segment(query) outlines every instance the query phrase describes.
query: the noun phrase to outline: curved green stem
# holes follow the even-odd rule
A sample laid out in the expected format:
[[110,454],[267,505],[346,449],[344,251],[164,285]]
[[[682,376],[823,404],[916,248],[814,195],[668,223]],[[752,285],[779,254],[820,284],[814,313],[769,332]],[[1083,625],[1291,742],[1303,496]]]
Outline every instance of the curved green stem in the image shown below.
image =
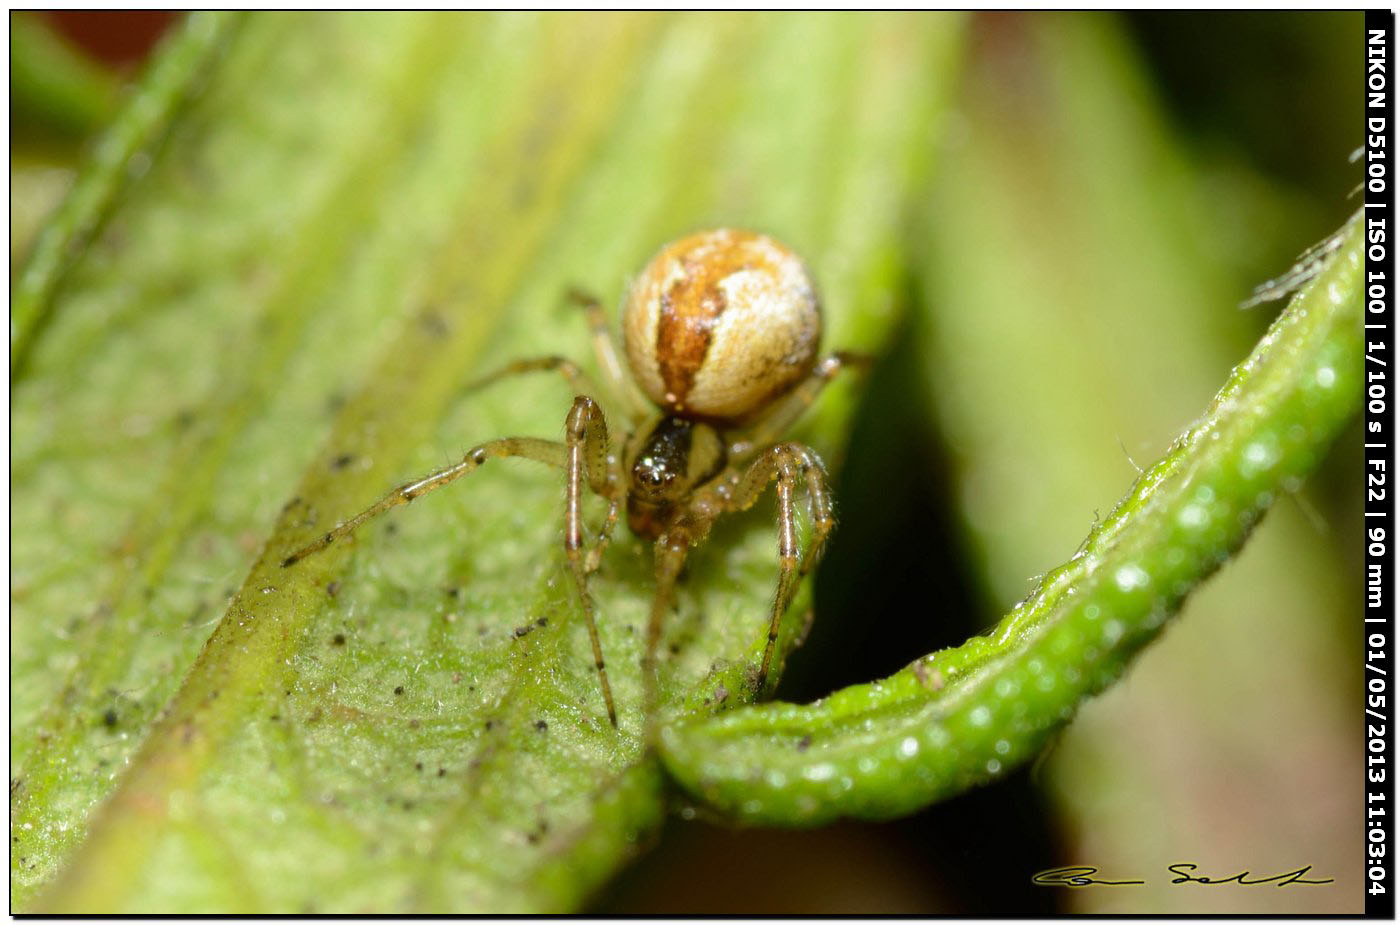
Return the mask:
[[1034,755],[1086,698],[1105,689],[1180,607],[1187,595],[1238,550],[1280,491],[1295,492],[1360,407],[1361,385],[1361,223],[1354,218],[1338,235],[1344,243],[1319,275],[1299,293],[1245,362],[1236,368],[1203,417],[1148,471],[1068,562],[1045,576],[1036,592],[1006,616],[991,634],[922,658],[884,681],[851,687],[810,705],[770,704],[672,725],[663,731],[663,760],[682,786],[711,807],[750,823],[816,825],[841,816],[880,818],[904,814],[998,777]]

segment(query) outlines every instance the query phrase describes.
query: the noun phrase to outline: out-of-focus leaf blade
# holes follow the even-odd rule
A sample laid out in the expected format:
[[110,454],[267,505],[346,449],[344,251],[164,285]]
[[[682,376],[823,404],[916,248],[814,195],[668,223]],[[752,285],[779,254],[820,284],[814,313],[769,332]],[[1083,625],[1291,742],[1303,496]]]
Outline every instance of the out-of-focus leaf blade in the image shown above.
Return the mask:
[[[1300,207],[1300,189],[1277,186],[1256,173],[1258,136],[1236,124],[1226,140],[1194,127],[1119,16],[1064,14],[984,20],[957,107],[968,116],[961,140],[940,163],[926,264],[929,311],[921,330],[927,396],[935,403],[955,475],[951,492],[985,590],[987,616],[1008,610],[1030,590],[1034,578],[1064,560],[1139,467],[1160,456],[1276,313],[1281,302],[1239,310],[1251,287],[1288,269],[1291,257],[1335,227],[1356,204],[1344,198],[1354,180],[1314,184],[1307,193],[1327,206]],[[1073,856],[1115,859],[1125,871],[1148,870],[1189,854],[1204,868],[1227,868],[1246,856],[1257,869],[1295,865],[1294,845],[1311,844],[1310,859],[1337,882],[1296,894],[1244,892],[1207,896],[1155,878],[1133,892],[1077,890],[1067,896],[1076,911],[1287,912],[1358,910],[1362,873],[1346,860],[1363,807],[1345,798],[1298,800],[1299,793],[1342,793],[1362,771],[1352,693],[1362,681],[1351,562],[1360,552],[1358,498],[1336,482],[1360,444],[1344,436],[1329,462],[1299,495],[1282,498],[1240,555],[1190,599],[1183,614],[1114,690],[1086,706],[1036,770]],[[1310,138],[1311,151],[1334,151],[1338,168],[1361,139],[1361,99],[1323,78],[1304,99],[1278,86],[1268,119]],[[1259,30],[1295,29],[1322,36],[1360,23],[1359,12],[1254,18]],[[1334,107],[1351,136],[1330,134],[1306,116],[1312,106]],[[1225,26],[1230,16],[1197,21]]]
[[10,308],[11,380],[17,382],[27,366],[31,347],[55,305],[59,288],[79,257],[110,214],[121,193],[144,174],[180,107],[200,89],[204,69],[209,67],[239,23],[237,15],[225,13],[199,13],[190,15],[183,26],[168,41],[125,106],[121,117],[102,133],[59,211],[40,234],[12,292]]
[[44,136],[70,143],[80,142],[114,114],[120,81],[114,74],[72,47],[35,13],[13,12],[10,16],[10,83],[13,130],[33,141],[42,141]]

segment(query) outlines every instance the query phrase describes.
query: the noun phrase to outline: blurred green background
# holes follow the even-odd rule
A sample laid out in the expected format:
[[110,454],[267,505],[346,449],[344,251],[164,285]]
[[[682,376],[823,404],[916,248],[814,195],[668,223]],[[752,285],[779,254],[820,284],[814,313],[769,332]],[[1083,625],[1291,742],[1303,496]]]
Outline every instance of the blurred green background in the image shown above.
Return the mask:
[[[1238,310],[1252,286],[1287,269],[1295,254],[1337,228],[1356,203],[1347,197],[1359,176],[1347,156],[1360,142],[1361,13],[975,14],[960,24],[960,57],[946,105],[925,129],[927,187],[902,228],[898,331],[864,388],[836,486],[841,526],[816,581],[814,631],[785,674],[778,697],[799,701],[892,672],[917,656],[981,631],[1032,589],[1034,577],[1069,557],[1092,523],[1194,417],[1272,319],[1276,306]],[[843,824],[812,832],[739,831],[671,819],[657,845],[595,899],[599,913],[724,913],[1360,912],[1361,801],[1359,584],[1359,440],[1349,439],[1300,495],[1281,500],[1240,557],[1218,574],[1118,685],[1088,706],[1041,760],[1001,783],[892,824]],[[11,276],[103,126],[121,104],[121,87],[173,17],[106,14],[12,15]],[[1265,876],[1310,864],[1330,885],[1292,888],[1170,885],[1165,865],[1185,861],[1219,877],[1248,869]],[[1031,885],[1034,871],[1069,864],[1097,865],[1106,877],[1149,880],[1147,886],[1060,891]]]

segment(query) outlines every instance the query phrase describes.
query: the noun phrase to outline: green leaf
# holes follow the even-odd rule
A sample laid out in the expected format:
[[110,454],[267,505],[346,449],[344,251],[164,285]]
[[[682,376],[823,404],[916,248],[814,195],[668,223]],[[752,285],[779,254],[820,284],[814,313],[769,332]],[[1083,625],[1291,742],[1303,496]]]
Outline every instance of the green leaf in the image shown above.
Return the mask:
[[[524,463],[492,466],[291,570],[278,565],[291,548],[400,483],[495,435],[559,435],[570,395],[560,382],[524,378],[464,396],[462,384],[514,357],[563,352],[588,362],[585,325],[560,299],[576,283],[615,303],[626,280],[663,241],[703,226],[753,226],[789,242],[813,265],[828,305],[827,347],[878,349],[896,315],[904,210],[925,181],[928,125],[940,109],[961,21],[927,16],[271,14],[194,19],[158,59],[18,281],[13,310],[12,569],[12,903],[31,912],[511,911],[576,909],[654,830],[664,808],[659,764],[643,748],[639,658],[651,587],[648,549],[629,537],[610,550],[594,586],[622,730],[609,727],[562,558],[560,477]],[[761,651],[777,567],[771,507],[722,525],[694,558],[666,636],[665,699],[702,711],[743,694],[746,671]],[[829,455],[838,449],[854,393],[848,382],[831,390],[798,435]],[[789,646],[807,603],[799,597],[783,630]]]
[[10,37],[12,129],[18,137],[12,140],[12,148],[19,142],[40,143],[57,140],[71,144],[82,142],[115,113],[120,82],[114,74],[70,45],[35,13],[12,12],[9,19]]
[[708,807],[750,823],[814,825],[842,816],[881,818],[906,813],[1003,775],[1038,752],[1051,733],[1068,721],[1083,700],[1105,689],[1180,607],[1188,594],[1233,555],[1280,493],[1296,491],[1361,405],[1362,224],[1358,214],[1338,235],[1335,255],[1281,316],[1248,359],[1236,368],[1208,410],[1136,484],[1115,510],[1094,529],[1071,560],[1043,577],[1038,588],[991,632],[952,649],[935,652],[883,681],[847,688],[810,705],[773,703],[680,722],[663,730],[663,756],[669,771]]

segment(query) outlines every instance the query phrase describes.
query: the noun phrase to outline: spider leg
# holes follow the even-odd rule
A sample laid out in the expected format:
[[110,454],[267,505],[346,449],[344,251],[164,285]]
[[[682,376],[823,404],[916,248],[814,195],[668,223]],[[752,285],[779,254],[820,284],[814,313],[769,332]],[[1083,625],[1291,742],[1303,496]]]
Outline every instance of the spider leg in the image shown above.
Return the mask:
[[515,437],[488,441],[470,449],[459,462],[435,471],[423,477],[400,486],[360,513],[338,524],[329,531],[284,559],[282,565],[287,567],[326,548],[336,541],[350,534],[363,523],[397,506],[408,504],[423,494],[444,486],[476,470],[490,458],[521,457],[559,468],[566,468],[568,448],[559,442],[535,438]]
[[536,371],[556,371],[562,375],[576,395],[597,395],[598,391],[586,373],[575,363],[563,356],[550,355],[539,357],[522,359],[514,361],[501,368],[468,383],[463,387],[463,391],[472,391],[489,385],[508,377]]
[[653,411],[650,406],[638,393],[619,356],[603,308],[595,296],[576,288],[569,288],[567,298],[584,309],[587,314],[596,355],[613,394],[626,404],[634,422],[644,419]]
[[809,376],[790,393],[782,398],[743,435],[729,446],[730,459],[742,458],[771,443],[783,435],[820,394],[825,387],[845,368],[866,369],[872,364],[872,358],[866,354],[844,351],[838,351],[818,361]]
[[[577,396],[589,396],[598,394],[598,390],[586,373],[575,363],[563,356],[550,355],[513,361],[504,367],[474,381],[465,386],[469,390],[484,387],[507,377],[535,371],[557,371],[562,375]],[[609,507],[605,522],[588,554],[584,571],[590,574],[599,568],[602,555],[611,540],[611,533],[618,519],[621,496],[602,487],[607,480],[600,480],[596,462],[590,461],[589,469],[591,486],[595,492],[609,500]],[[609,445],[605,427],[601,444],[605,455]],[[611,366],[600,356],[611,379]],[[611,363],[616,364],[615,353]],[[604,321],[604,336],[606,336],[606,326]]]
[[584,563],[584,574],[591,574],[599,568],[602,556],[609,544],[619,517],[620,507],[626,493],[620,489],[620,475],[616,469],[616,461],[612,456],[605,418],[591,399],[581,396],[576,398],[567,423],[570,430],[575,427],[574,418],[578,417],[585,430],[581,454],[584,460],[591,490],[608,501],[607,514]]
[[[775,647],[781,618],[788,607],[799,583],[819,559],[834,522],[830,494],[826,484],[826,473],[819,457],[810,448],[798,443],[788,442],[773,446],[764,451],[743,475],[734,480],[724,508],[729,511],[742,511],[752,506],[771,482],[776,482],[780,571],[771,614],[769,630],[756,686],[759,696],[764,693]],[[794,495],[799,479],[806,483],[813,533],[805,551],[799,560]]]
[[[660,643],[662,624],[673,600],[676,581],[684,565],[693,538],[691,531],[683,525],[676,525],[661,535],[654,544],[654,563],[656,588],[647,629],[642,665],[645,694],[644,710],[653,731],[659,699],[656,653]],[[649,733],[649,741],[655,737]]]
[[621,500],[621,493],[609,499],[609,506],[607,514],[593,546],[589,551],[584,567],[587,574],[591,574],[599,568],[602,556],[610,542],[613,530],[618,520]]
[[[587,574],[595,568],[615,524],[620,498],[611,464],[606,426],[601,410],[591,397],[577,396],[566,420],[566,443],[521,437],[491,440],[469,450],[459,462],[394,489],[369,508],[341,523],[283,560],[282,567],[288,567],[348,535],[365,522],[397,506],[407,504],[423,494],[446,485],[471,472],[492,458],[521,457],[566,470],[566,511],[565,548],[583,610],[607,711],[612,725],[617,726],[616,711],[602,653],[594,615],[593,601],[587,585]],[[581,553],[582,541],[581,494],[585,477],[591,490],[609,500],[609,513],[596,544],[585,561]],[[511,364],[522,369],[544,368],[553,358]]]
[[[611,724],[617,726],[616,711],[594,614],[593,600],[588,587],[588,576],[595,568],[616,521],[619,498],[609,461],[609,443],[605,420],[597,404],[587,396],[577,396],[566,419],[567,454],[566,483],[565,550],[578,592],[593,652],[605,704]],[[592,491],[610,500],[609,513],[598,542],[585,561],[582,552],[581,494],[585,476]]]

